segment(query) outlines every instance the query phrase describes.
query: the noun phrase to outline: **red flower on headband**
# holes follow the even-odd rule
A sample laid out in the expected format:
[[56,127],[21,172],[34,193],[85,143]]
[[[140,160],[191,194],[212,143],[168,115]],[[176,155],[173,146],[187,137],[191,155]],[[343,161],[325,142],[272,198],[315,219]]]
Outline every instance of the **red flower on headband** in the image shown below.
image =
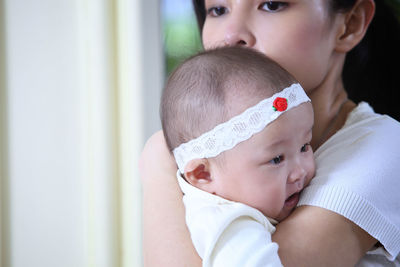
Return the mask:
[[287,99],[285,98],[278,97],[274,100],[273,105],[273,109],[276,111],[281,111],[281,112],[286,110],[287,108]]

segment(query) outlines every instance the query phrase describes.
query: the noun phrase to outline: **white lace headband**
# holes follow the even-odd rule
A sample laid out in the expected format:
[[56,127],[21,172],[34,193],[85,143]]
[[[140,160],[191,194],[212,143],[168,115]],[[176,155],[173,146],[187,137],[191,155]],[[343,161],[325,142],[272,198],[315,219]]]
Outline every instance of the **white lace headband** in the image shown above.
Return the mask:
[[300,84],[293,84],[280,92],[275,94],[271,97],[263,100],[254,106],[250,107],[242,113],[232,118],[226,122],[220,124],[211,130],[203,134],[197,138],[182,144],[173,150],[173,153],[180,171],[183,175],[186,164],[193,159],[210,158],[214,157],[225,151],[231,149],[239,143],[248,139],[265,128],[270,123],[279,117],[283,113],[305,102],[311,101],[306,94]]

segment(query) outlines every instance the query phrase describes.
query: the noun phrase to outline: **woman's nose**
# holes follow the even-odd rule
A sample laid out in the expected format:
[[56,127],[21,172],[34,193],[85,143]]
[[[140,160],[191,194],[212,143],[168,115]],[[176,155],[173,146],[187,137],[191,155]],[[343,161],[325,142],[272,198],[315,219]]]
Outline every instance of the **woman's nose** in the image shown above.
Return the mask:
[[245,22],[241,22],[239,21],[234,24],[235,25],[230,25],[225,33],[225,35],[224,40],[226,45],[232,46],[239,45],[248,47],[252,47],[256,44],[256,39],[252,32],[251,32],[245,24]]

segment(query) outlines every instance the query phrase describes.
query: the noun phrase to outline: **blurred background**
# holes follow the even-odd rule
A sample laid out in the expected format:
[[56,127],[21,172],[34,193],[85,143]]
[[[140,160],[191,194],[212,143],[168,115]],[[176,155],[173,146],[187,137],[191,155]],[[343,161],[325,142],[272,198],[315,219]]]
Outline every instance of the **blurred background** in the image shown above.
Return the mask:
[[170,71],[184,58],[201,49],[197,28],[189,0],[0,0],[0,267],[130,267],[143,265],[141,246],[141,187],[137,167],[139,155],[147,138],[160,127],[158,109],[163,82]]
[[191,0],[162,0],[162,11],[163,17],[162,24],[163,40],[165,56],[165,61],[166,73],[167,75],[184,59],[197,52],[201,51],[202,47],[196,19],[193,10]]

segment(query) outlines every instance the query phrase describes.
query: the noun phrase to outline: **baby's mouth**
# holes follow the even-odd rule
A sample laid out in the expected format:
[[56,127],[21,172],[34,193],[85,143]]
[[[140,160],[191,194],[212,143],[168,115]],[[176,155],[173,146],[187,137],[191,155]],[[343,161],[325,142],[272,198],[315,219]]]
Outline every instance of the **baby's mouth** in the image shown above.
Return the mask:
[[297,204],[299,200],[299,192],[297,192],[288,197],[285,201],[285,207],[294,208]]

